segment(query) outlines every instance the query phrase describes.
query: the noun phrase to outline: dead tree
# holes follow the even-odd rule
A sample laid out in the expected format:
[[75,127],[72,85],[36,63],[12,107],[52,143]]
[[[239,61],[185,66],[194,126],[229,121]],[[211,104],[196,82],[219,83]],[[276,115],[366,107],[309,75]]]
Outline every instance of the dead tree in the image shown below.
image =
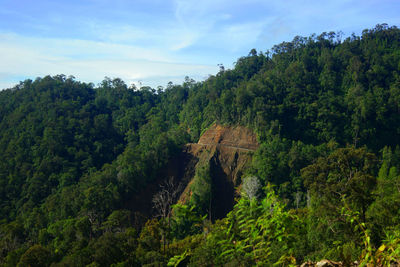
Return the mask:
[[164,223],[167,219],[167,224],[162,234],[163,243],[164,251],[165,253],[166,237],[166,230],[170,228],[170,220],[172,209],[172,205],[175,204],[178,199],[180,193],[182,188],[182,184],[176,185],[172,176],[170,178],[160,185],[160,191],[154,195],[152,200],[153,204],[153,208],[156,213],[155,216],[161,218]]
[[172,208],[171,207],[177,200],[182,187],[182,184],[176,185],[174,181],[173,177],[170,177],[170,178],[160,185],[160,191],[154,195],[153,200],[152,198],[153,208],[156,213],[156,217],[159,217],[164,219],[170,217]]

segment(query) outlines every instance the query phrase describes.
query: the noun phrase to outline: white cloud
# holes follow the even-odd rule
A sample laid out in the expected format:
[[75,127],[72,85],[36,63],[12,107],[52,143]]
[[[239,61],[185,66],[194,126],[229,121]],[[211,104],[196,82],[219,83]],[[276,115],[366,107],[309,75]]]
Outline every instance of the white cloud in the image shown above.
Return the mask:
[[109,1],[99,0],[91,0],[75,6],[77,14],[70,12],[65,13],[60,9],[54,10],[54,19],[42,21],[40,16],[31,16],[29,11],[9,9],[0,10],[0,14],[16,16],[20,22],[19,27],[24,29],[18,34],[11,33],[13,27],[6,27],[10,32],[0,31],[0,87],[18,77],[27,77],[32,78],[49,74],[71,74],[82,80],[96,82],[101,80],[104,76],[119,77],[129,81],[142,80],[143,84],[154,79],[152,85],[163,84],[169,79],[179,82],[179,77],[189,76],[203,78],[218,71],[217,63],[222,63],[229,68],[238,57],[246,55],[252,48],[264,51],[283,41],[291,41],[295,35],[307,36],[313,33],[342,30],[348,35],[352,32],[360,33],[362,29],[372,27],[379,23],[386,22],[391,25],[400,23],[400,18],[396,12],[400,6],[399,1],[383,0],[337,0],[333,1],[301,0],[274,1],[270,0],[165,0],[138,0],[134,1],[115,0],[112,6]]
[[[177,32],[178,43],[173,48],[177,50],[189,47],[193,45],[197,45],[202,42],[216,31],[218,25],[217,24],[223,21],[229,20],[233,16],[220,7],[226,7],[230,5],[229,1],[225,0],[205,0],[201,1],[193,0],[174,0],[176,24],[174,31]],[[215,41],[213,45],[218,46],[218,39],[210,41]]]
[[[144,85],[150,83],[149,79],[156,77],[161,81],[170,78],[175,81],[177,77],[181,77],[182,82],[184,75],[193,76],[205,76],[217,72],[217,66],[180,63],[166,52],[153,48],[147,48],[101,42],[67,39],[33,38],[29,38],[16,35],[2,33],[0,37],[1,41],[0,46],[0,71],[3,77],[2,87],[9,87],[8,82],[3,82],[16,76],[34,78],[38,76],[62,74],[73,75],[78,79],[89,82],[99,83],[105,76],[114,77],[119,77],[127,81],[142,80]],[[156,81],[151,81],[154,86]]]

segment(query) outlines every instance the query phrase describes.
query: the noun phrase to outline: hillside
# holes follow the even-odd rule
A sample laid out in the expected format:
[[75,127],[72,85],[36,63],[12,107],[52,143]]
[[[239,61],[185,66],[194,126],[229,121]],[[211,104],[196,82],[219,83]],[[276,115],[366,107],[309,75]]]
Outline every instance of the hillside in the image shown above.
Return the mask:
[[189,143],[184,145],[182,151],[169,161],[165,168],[160,171],[160,180],[148,185],[142,192],[135,196],[128,202],[127,207],[133,212],[138,212],[141,216],[148,217],[154,213],[152,200],[154,196],[160,189],[159,184],[162,184],[166,177],[173,180],[176,186],[181,185],[177,201],[182,204],[189,204],[192,193],[192,186],[196,178],[196,170],[202,166],[209,165],[209,169],[213,190],[211,215],[214,220],[223,218],[233,208],[235,195],[235,188],[240,185],[242,176],[245,170],[249,165],[251,161],[252,155],[258,147],[258,143],[255,134],[250,130],[241,126],[225,126],[213,124],[204,132],[197,143]]
[[233,69],[224,69],[200,83],[188,78],[180,85],[169,84],[166,88],[128,87],[122,80],[106,78],[97,86],[80,82],[64,75],[51,76],[23,81],[14,87],[0,92],[0,266],[167,266],[282,266],[290,266],[327,259],[349,265],[356,261],[365,266],[387,266],[400,263],[400,29],[383,24],[343,40],[340,34],[330,33],[296,38],[273,47],[265,53],[251,50],[249,54],[238,59]]
[[232,127],[226,127],[216,124],[212,124],[201,136],[197,143],[186,144],[184,152],[184,158],[190,159],[181,165],[184,169],[182,180],[188,184],[180,198],[180,203],[187,203],[192,193],[191,185],[195,182],[196,167],[205,165],[209,165],[213,193],[211,206],[212,208],[210,215],[214,220],[223,218],[234,206],[235,188],[240,185],[242,176],[251,161],[251,155],[256,151],[258,144],[255,134],[248,129],[240,126]]

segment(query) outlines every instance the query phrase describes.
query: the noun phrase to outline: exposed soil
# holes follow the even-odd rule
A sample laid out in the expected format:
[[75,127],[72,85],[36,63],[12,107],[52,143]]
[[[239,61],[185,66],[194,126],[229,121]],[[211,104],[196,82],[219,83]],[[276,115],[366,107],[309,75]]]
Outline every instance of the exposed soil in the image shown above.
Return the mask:
[[184,166],[185,170],[185,174],[182,182],[187,185],[185,190],[180,199],[183,203],[187,202],[191,195],[190,184],[195,174],[196,164],[209,162],[210,166],[210,173],[213,186],[212,209],[211,216],[213,220],[223,218],[234,206],[235,188],[240,184],[242,175],[244,170],[250,161],[252,154],[258,147],[256,135],[248,129],[240,126],[232,127],[228,127],[214,124],[203,134],[197,143],[187,144],[185,150],[186,156],[192,159],[187,166]]
[[182,193],[179,199],[179,203],[185,203],[190,199],[191,193],[191,183],[196,171],[198,164],[210,163],[210,173],[213,185],[212,208],[211,214],[212,220],[223,218],[234,206],[235,188],[240,184],[242,175],[244,170],[250,161],[253,153],[258,147],[256,135],[248,129],[240,126],[228,127],[214,124],[203,134],[197,143],[186,144],[181,152],[178,156],[171,160],[168,166],[160,175],[159,179],[145,188],[141,193],[135,196],[129,204],[130,208],[141,216],[148,217],[152,215],[152,198],[159,190],[159,185],[164,180],[173,177],[176,184],[183,183]]
[[258,144],[256,136],[252,131],[247,128],[239,126],[234,127],[224,126],[213,124],[208,130],[203,133],[198,142],[198,144],[205,145],[218,145],[231,148],[252,151],[256,150],[258,148]]

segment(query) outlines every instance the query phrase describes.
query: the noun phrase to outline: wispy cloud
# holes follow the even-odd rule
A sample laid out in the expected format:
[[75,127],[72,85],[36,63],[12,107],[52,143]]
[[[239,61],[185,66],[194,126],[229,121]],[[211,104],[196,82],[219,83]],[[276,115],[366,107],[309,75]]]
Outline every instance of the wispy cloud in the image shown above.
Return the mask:
[[[217,70],[217,66],[181,63],[174,61],[168,54],[155,49],[108,43],[80,40],[23,37],[13,34],[0,34],[0,50],[2,54],[0,65],[1,78],[5,79],[21,75],[31,78],[39,76],[60,74],[73,75],[82,80],[90,82],[99,82],[106,76],[119,77],[129,82],[141,80],[144,85],[150,84],[154,87],[154,82],[149,81],[149,77],[158,77],[168,81],[169,77],[173,82],[181,82],[185,75],[203,77],[213,73]],[[177,77],[181,78],[177,81]]]
[[285,1],[261,0],[236,1],[232,0],[118,0],[79,0],[61,1],[40,0],[33,2],[29,0],[3,1],[0,11],[0,88],[22,79],[51,74],[71,74],[82,80],[97,83],[105,76],[120,77],[128,82],[142,80],[143,84],[164,85],[170,80],[180,83],[185,75],[200,79],[218,71],[217,63],[222,63],[229,68],[238,57],[246,55],[252,48],[264,51],[283,41],[289,41],[296,35],[308,36],[313,33],[342,30],[345,34],[360,33],[362,29],[372,27],[379,23],[400,24],[400,17],[397,13],[400,8],[400,1],[388,0],[289,0]]

